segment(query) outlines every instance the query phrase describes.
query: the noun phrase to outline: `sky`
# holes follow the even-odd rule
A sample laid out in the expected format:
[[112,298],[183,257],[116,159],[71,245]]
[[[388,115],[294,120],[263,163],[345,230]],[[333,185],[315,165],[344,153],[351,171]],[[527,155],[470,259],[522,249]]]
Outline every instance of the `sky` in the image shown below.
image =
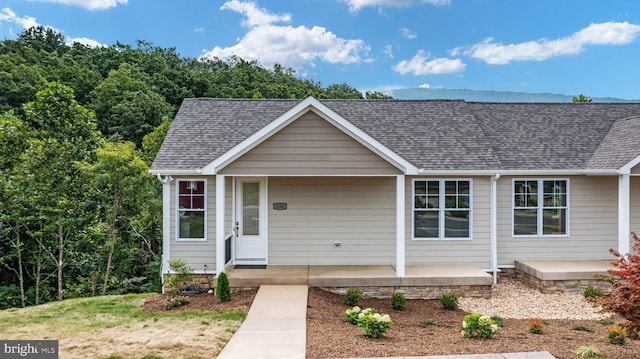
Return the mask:
[[234,55],[270,68],[276,63],[295,70],[298,77],[318,82],[323,86],[346,83],[362,91],[388,91],[395,88],[437,88],[552,93],[640,100],[640,0],[339,0],[183,0],[0,0],[0,39],[14,39],[26,28],[37,25],[53,28],[63,34],[67,42],[77,41],[92,46],[110,46],[118,42],[135,46],[138,39],[163,48],[174,48],[182,57],[199,58],[216,57],[225,60]]

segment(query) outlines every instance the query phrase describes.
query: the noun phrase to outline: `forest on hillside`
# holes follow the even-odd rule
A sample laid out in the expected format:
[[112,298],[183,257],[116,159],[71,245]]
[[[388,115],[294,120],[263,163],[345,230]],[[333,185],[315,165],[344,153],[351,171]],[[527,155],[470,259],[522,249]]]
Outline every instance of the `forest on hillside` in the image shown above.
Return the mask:
[[382,99],[390,97],[377,92],[363,93],[345,83],[323,86],[318,82],[297,78],[294,70],[277,65],[272,69],[262,68],[259,63],[238,58],[207,60],[181,57],[174,48],[161,48],[140,40],[134,46],[118,43],[108,47],[91,48],[79,43],[67,44],[62,34],[47,28],[35,27],[23,31],[15,40],[0,41],[0,309],[32,305],[69,298],[119,293],[156,291],[160,290],[161,232],[161,183],[147,172],[182,100],[189,97],[256,98],[301,98]]

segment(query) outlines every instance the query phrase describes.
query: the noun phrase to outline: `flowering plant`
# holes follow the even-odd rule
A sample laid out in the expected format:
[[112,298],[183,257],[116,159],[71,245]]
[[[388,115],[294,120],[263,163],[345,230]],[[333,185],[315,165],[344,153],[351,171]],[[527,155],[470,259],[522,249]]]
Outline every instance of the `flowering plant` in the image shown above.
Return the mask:
[[361,311],[358,315],[357,321],[357,325],[360,326],[365,335],[372,338],[378,338],[384,334],[393,323],[389,315],[385,314],[378,313],[374,308],[368,308]]
[[351,309],[347,309],[344,313],[346,317],[348,322],[352,324],[357,325],[357,322],[358,316],[362,311],[360,307],[359,306],[355,306]]
[[478,313],[473,313],[464,317],[462,324],[462,335],[466,337],[479,338],[491,338],[500,331],[500,328],[494,320],[487,316],[482,315]]
[[165,299],[164,304],[165,310],[169,310],[175,307],[181,306],[186,304],[189,302],[189,298],[185,296],[174,296],[176,297],[172,297]]

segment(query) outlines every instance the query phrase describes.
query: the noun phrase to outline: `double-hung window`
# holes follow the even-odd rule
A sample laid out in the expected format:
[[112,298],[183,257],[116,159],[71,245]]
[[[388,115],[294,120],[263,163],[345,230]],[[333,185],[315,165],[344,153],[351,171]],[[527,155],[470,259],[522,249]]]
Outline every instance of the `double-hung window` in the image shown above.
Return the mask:
[[471,239],[471,220],[472,216],[471,203],[471,191],[472,185],[471,180],[460,180],[414,179],[413,184],[413,239]]
[[177,180],[178,194],[177,225],[178,223],[178,240],[206,240],[206,180],[181,180]]
[[513,236],[568,236],[569,215],[568,194],[569,183],[567,179],[513,179]]

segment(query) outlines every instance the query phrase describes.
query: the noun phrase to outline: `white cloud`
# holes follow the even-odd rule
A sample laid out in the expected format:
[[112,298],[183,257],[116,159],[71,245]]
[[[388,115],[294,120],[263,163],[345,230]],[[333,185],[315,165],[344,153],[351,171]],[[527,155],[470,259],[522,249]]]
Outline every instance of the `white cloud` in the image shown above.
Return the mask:
[[393,48],[392,45],[388,44],[386,44],[384,48],[383,53],[389,58],[394,58]]
[[474,46],[464,53],[492,64],[507,64],[513,61],[541,61],[555,56],[572,55],[582,52],[587,45],[623,45],[631,43],[640,32],[640,26],[626,22],[606,22],[597,24],[591,24],[585,28],[567,37],[554,40],[543,39],[535,41],[529,41],[521,43],[505,45],[501,43],[495,43],[493,38],[489,38]]
[[418,86],[419,88],[430,89],[431,87],[431,85],[426,83],[424,84],[422,84]]
[[59,4],[79,6],[86,9],[93,10],[103,10],[118,6],[120,4],[126,5],[128,2],[128,0],[40,0],[38,1],[46,2],[61,3]]
[[401,36],[406,38],[409,39],[413,39],[417,38],[417,34],[414,32],[405,27],[401,27],[400,30]]
[[275,22],[291,22],[291,16],[287,14],[281,15],[272,14],[266,9],[260,8],[253,2],[244,2],[233,0],[222,5],[221,10],[229,9],[244,15],[243,26],[249,28],[246,34],[234,46],[226,47],[217,46],[211,50],[203,53],[202,57],[209,58],[215,57],[225,59],[235,55],[248,60],[257,60],[263,65],[269,67],[276,63],[298,69],[307,64],[313,65],[316,60],[333,63],[349,64],[362,62],[362,57],[371,49],[361,39],[345,39],[337,36],[323,27],[316,26],[309,28],[302,26],[295,27],[288,25],[274,25]]
[[394,66],[393,65],[393,70],[403,75],[407,73],[412,73],[415,75],[442,74],[463,72],[466,66],[460,59],[438,58],[429,61],[430,54],[420,49],[417,54],[410,60],[403,60]]
[[9,8],[2,8],[0,11],[0,22],[7,22],[16,24],[20,25],[24,29],[39,26],[39,25],[35,18],[28,16],[18,17],[14,11]]
[[79,43],[92,48],[104,47],[108,47],[107,45],[99,42],[95,40],[84,37],[81,37],[77,38],[70,38],[65,41],[69,46],[73,45],[73,43]]
[[450,0],[340,0],[348,4],[350,12],[356,12],[363,8],[368,7],[380,7],[384,6],[395,7],[407,7],[417,5],[428,4],[437,6],[446,5],[450,5]]
[[199,28],[195,28],[194,31],[196,33],[201,33],[205,31],[205,28],[203,27],[197,27]]

